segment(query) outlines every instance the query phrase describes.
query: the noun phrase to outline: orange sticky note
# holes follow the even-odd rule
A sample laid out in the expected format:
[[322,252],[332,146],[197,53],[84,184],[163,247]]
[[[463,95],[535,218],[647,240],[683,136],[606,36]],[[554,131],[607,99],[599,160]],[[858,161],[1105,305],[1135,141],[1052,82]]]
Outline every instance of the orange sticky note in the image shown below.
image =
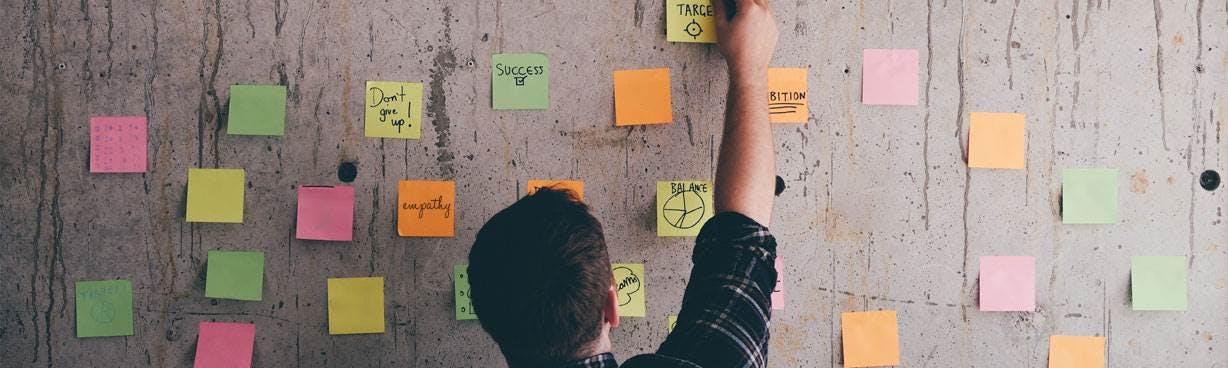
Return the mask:
[[1105,368],[1105,338],[1089,336],[1067,336],[1055,335],[1050,337],[1049,354],[1049,368]]
[[528,188],[528,194],[532,195],[540,188],[563,189],[569,190],[574,193],[577,200],[583,200],[584,184],[582,181],[572,180],[529,180],[527,184]]
[[1025,114],[1004,113],[970,112],[969,150],[968,167],[979,168],[1025,169]]
[[628,70],[619,70],[614,72],[614,87],[616,126],[672,123],[672,106],[671,102],[669,68],[660,69]]
[[844,362],[845,367],[866,367],[900,365],[897,316],[896,311],[849,312],[841,314]]
[[809,115],[807,95],[808,91],[807,76],[808,70],[803,68],[769,68],[768,73],[768,103],[770,122],[775,123],[803,123],[807,122]]
[[455,183],[451,181],[420,181],[404,180],[399,182],[398,193],[398,234],[403,237],[454,237],[454,225]]

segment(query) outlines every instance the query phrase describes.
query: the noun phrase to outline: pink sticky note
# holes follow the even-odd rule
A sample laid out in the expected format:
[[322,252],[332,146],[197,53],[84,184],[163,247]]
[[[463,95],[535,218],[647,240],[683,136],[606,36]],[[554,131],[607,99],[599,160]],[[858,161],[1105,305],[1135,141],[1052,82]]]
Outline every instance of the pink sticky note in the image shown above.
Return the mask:
[[980,311],[1023,311],[1030,312],[1035,310],[1035,258],[1026,256],[986,256],[980,258]]
[[350,186],[338,186],[334,187],[320,186],[300,186],[298,192],[296,239],[339,241],[351,241],[353,234],[352,228],[354,219],[354,189]]
[[255,324],[233,323],[199,322],[199,333],[194,367],[199,368],[250,368],[252,358],[255,333]]
[[147,171],[147,121],[145,117],[137,116],[127,116],[123,117],[90,117],[90,173],[142,173]]
[[772,298],[772,309],[777,310],[783,310],[785,305],[784,296],[783,269],[782,258],[778,256],[775,261],[775,267],[778,275],[776,284],[771,296]]
[[918,51],[914,49],[864,49],[863,54],[863,89],[862,102],[866,105],[906,105],[913,106],[917,105],[918,81]]

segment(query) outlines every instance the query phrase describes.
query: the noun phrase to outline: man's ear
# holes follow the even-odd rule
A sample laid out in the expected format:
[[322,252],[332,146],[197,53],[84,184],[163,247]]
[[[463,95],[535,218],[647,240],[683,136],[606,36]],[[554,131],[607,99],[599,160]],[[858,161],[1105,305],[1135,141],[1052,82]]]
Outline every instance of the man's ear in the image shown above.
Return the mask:
[[619,324],[619,315],[617,309],[617,293],[615,287],[612,284],[608,290],[607,298],[604,309],[605,322],[609,323],[611,328],[616,328]]

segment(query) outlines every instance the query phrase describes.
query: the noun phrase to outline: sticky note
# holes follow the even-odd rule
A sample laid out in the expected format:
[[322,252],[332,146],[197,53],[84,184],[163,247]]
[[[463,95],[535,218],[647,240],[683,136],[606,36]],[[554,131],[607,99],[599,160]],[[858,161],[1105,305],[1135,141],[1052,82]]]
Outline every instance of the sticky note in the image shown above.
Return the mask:
[[202,169],[190,168],[188,173],[186,221],[194,222],[243,223],[244,201],[245,173],[243,169]]
[[453,273],[455,300],[455,312],[457,320],[476,320],[477,316],[474,310],[470,294],[470,286],[467,273],[467,265],[454,265],[454,275]]
[[206,279],[205,296],[209,298],[228,299],[251,301],[262,301],[264,262],[264,252],[227,251],[213,250],[208,252]]
[[540,188],[564,189],[569,190],[575,195],[577,200],[583,200],[584,188],[584,184],[582,181],[570,180],[529,180],[527,184],[529,196],[533,194]]
[[667,316],[667,333],[670,333],[676,327],[677,321],[677,316],[675,315],[671,315]]
[[783,267],[782,258],[778,256],[775,261],[775,269],[777,272],[777,278],[775,287],[771,295],[772,310],[783,310],[785,305],[784,296]]
[[286,107],[286,87],[279,85],[232,85],[230,89],[228,117],[227,124],[227,133],[231,135],[251,135],[282,136],[284,132]]
[[801,68],[769,68],[768,73],[768,96],[769,120],[773,123],[805,123],[809,120],[807,69]]
[[1023,169],[1025,165],[1025,115],[1012,113],[971,112],[970,118],[968,166],[975,168]]
[[366,85],[364,129],[366,137],[413,139],[420,139],[421,133],[423,87],[421,83],[411,83],[384,81],[368,81]]
[[549,60],[545,54],[535,53],[508,53],[492,55],[492,104],[494,109],[499,110],[519,109],[542,110],[549,108]]
[[1050,337],[1049,352],[1049,368],[1105,368],[1105,338],[1088,336],[1067,336],[1055,335]]
[[127,336],[133,335],[133,302],[132,285],[129,280],[106,280],[104,281],[79,281],[75,283],[75,304],[77,337],[94,337]]
[[336,241],[351,241],[353,236],[354,208],[354,188],[350,186],[300,186],[298,190],[296,233],[296,239]]
[[247,368],[251,366],[256,328],[255,324],[237,323],[202,322],[198,323],[198,339],[194,364],[194,368]]
[[617,308],[618,314],[623,317],[646,317],[646,293],[643,281],[644,275],[644,268],[643,264],[613,264],[613,273],[618,303]]
[[716,43],[715,14],[711,0],[666,0],[667,42]]
[[873,311],[869,312],[849,312],[841,314],[844,367],[866,367],[898,365],[900,361],[897,316],[895,311]]
[[1112,224],[1118,222],[1118,169],[1064,169],[1062,180],[1062,217],[1063,223],[1072,224]]
[[663,124],[672,122],[672,105],[671,101],[669,69],[626,70],[614,71],[614,85],[616,126],[640,125],[649,124]]
[[385,332],[384,303],[384,277],[362,277],[358,278],[328,278],[327,284],[329,335],[347,334],[380,333]]
[[1030,312],[1035,310],[1035,258],[1028,256],[982,256],[980,260],[980,311],[1021,311]]
[[403,237],[454,237],[454,219],[455,185],[453,181],[420,181],[404,180],[399,182],[398,193],[398,234]]
[[1187,286],[1187,271],[1188,259],[1184,256],[1136,256],[1131,258],[1131,293],[1133,310],[1150,311],[1184,311],[1188,309]]
[[714,215],[712,183],[705,181],[658,181],[656,199],[658,236],[697,236],[702,226]]
[[918,82],[918,53],[916,49],[864,49],[863,54],[863,86],[862,102],[866,105],[904,105],[913,106],[917,104]]
[[122,117],[91,117],[89,122],[90,128],[90,173],[142,173],[147,171],[147,119],[142,116],[126,116]]

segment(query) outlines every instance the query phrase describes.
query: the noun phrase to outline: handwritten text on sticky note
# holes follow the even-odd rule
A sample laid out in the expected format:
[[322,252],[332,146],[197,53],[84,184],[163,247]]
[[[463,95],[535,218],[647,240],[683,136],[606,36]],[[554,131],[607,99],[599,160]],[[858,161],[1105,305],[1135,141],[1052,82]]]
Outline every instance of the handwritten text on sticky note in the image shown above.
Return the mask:
[[716,43],[715,12],[711,0],[666,0],[667,41],[674,42]]
[[129,336],[133,335],[133,308],[132,283],[128,280],[107,280],[105,281],[79,281],[75,283],[76,315],[77,337],[92,337]]
[[399,182],[398,195],[398,234],[403,237],[454,237],[454,225],[455,183],[450,181],[423,181],[408,180]]
[[493,54],[492,59],[492,107],[497,110],[516,109],[549,109],[549,60],[545,54],[531,53],[524,53],[512,54]]
[[136,173],[147,172],[147,119],[141,115],[130,117],[90,117],[90,172],[97,173]]
[[644,282],[644,264],[613,264],[613,273],[616,290],[618,306],[617,305],[619,315],[627,317],[646,317],[646,294]]
[[770,121],[774,123],[805,123],[809,120],[807,69],[801,68],[769,68],[768,73],[768,104]]
[[419,139],[421,134],[422,84],[385,81],[368,81],[366,87],[364,130],[367,137]]
[[713,188],[711,183],[706,181],[659,181],[656,188],[657,226],[659,236],[697,236],[704,223],[714,215],[713,202]]
[[456,320],[473,320],[478,318],[473,307],[470,291],[470,287],[466,265],[455,265],[453,277],[455,298],[454,299]]

